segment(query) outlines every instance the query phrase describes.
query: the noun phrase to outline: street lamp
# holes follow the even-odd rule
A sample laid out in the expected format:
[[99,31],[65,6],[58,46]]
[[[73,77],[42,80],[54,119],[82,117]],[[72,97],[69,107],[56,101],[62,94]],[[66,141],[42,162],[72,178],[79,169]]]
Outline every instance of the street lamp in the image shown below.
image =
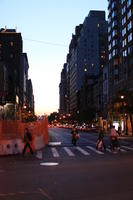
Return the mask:
[[121,99],[124,99],[125,98],[124,95],[121,95]]

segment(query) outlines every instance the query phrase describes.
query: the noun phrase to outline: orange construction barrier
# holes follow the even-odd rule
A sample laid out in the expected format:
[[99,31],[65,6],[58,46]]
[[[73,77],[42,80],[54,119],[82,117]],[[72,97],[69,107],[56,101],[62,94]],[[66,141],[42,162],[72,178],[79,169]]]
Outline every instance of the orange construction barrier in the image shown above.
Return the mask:
[[24,135],[24,129],[27,127],[30,131],[32,135],[33,140],[32,142],[32,146],[33,150],[37,150],[44,147],[48,142],[49,141],[48,126],[48,119],[46,115],[44,118],[44,120],[34,122],[26,123],[22,123],[21,121],[17,120],[0,120],[0,155],[4,155],[17,153],[21,153],[23,149],[24,145],[24,139],[23,141]]

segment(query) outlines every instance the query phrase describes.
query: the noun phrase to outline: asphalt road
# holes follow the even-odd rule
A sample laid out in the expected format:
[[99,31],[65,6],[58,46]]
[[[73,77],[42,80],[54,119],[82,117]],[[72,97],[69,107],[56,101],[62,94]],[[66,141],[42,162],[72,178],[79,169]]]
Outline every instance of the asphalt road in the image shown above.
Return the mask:
[[[124,151],[116,153],[108,152],[103,152],[103,154],[99,154],[92,149],[88,149],[87,146],[94,147],[98,135],[94,133],[82,133],[78,144],[79,149],[72,147],[70,130],[64,129],[56,129],[49,129],[50,135],[50,142],[62,142],[56,146],[48,145],[42,150],[35,153],[34,156],[28,155],[24,157],[20,155],[0,157],[0,200],[72,200],[133,200],[133,151],[132,149],[133,145],[132,140],[122,140],[120,141],[122,148]],[[59,164],[56,166],[42,166],[41,163],[47,163],[55,162]],[[107,148],[109,144],[108,137],[104,137]],[[88,155],[84,153],[88,151]]]

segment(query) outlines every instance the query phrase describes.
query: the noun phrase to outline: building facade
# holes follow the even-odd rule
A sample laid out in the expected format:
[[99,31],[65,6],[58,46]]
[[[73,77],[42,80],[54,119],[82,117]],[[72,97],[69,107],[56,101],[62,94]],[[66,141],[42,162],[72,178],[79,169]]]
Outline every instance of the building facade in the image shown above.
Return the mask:
[[[132,108],[130,103],[133,92],[133,1],[131,0],[109,0],[108,8],[109,12],[108,21],[108,38],[109,60],[109,95],[110,105],[111,105],[113,109],[112,109],[113,110],[109,109],[109,114],[111,117],[113,122],[117,123],[117,125],[121,126],[122,131],[125,131],[127,128],[127,124],[132,124],[132,120],[128,119],[130,115],[130,119],[132,118],[132,111],[131,113]],[[117,108],[118,109],[114,109],[114,107]],[[114,104],[113,106],[113,102],[115,102]],[[129,126],[128,129],[130,129]]]
[[[11,29],[1,28],[0,31],[0,64],[1,78],[0,99],[0,104],[2,108],[1,111],[2,114],[4,119],[17,119],[23,109],[23,105],[24,106],[26,102],[34,111],[34,107],[33,98],[29,98],[27,95],[27,91],[31,90],[33,92],[30,85],[32,85],[28,83],[28,67],[29,69],[27,54],[23,52],[23,47],[22,49],[23,43],[21,33],[17,33],[15,29]],[[31,102],[28,102],[28,98],[29,100]]]
[[[105,11],[90,11],[89,15],[85,18],[84,22],[75,28],[75,34],[73,34],[69,47],[69,53],[67,57],[67,69],[66,73],[67,79],[67,107],[71,115],[77,117],[79,119],[86,115],[86,119],[90,114],[93,106],[95,111],[100,112],[103,108],[103,95],[103,69],[106,67],[107,70],[107,46],[108,48],[107,39],[107,22],[105,19]],[[97,87],[98,89],[93,92],[93,88],[95,88],[95,83],[98,83]],[[97,103],[95,105],[94,96],[98,97]]]
[[109,4],[108,8],[109,12],[108,21],[108,38],[109,60],[109,94],[110,99],[111,99],[116,96],[117,93],[121,90],[132,90],[133,88],[133,84],[132,80],[133,74],[132,68],[133,64],[133,29],[133,1],[129,0],[112,0],[114,1],[109,0]]

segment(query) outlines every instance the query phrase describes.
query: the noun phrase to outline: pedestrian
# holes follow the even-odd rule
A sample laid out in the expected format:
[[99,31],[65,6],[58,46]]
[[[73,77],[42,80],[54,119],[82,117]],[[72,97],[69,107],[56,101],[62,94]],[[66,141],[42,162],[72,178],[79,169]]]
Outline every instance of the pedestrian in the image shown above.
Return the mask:
[[115,146],[116,147],[120,148],[120,145],[118,139],[118,134],[116,130],[114,125],[112,125],[110,132],[110,145],[112,150],[114,150]]
[[72,144],[75,146],[77,146],[77,141],[79,138],[80,137],[77,129],[75,125],[74,124],[74,128],[73,126],[71,133],[72,133]]
[[121,126],[119,124],[118,129],[118,133],[120,137],[121,134]]
[[24,139],[25,145],[23,151],[23,155],[24,155],[27,148],[29,148],[31,154],[33,155],[33,151],[31,146],[32,136],[29,130],[27,129],[29,128],[25,128],[24,135]]
[[102,148],[103,146],[104,150],[105,151],[106,151],[106,147],[103,139],[104,137],[104,133],[101,127],[99,127],[98,130],[99,135],[98,136],[98,140],[96,146],[96,148],[97,150]]

